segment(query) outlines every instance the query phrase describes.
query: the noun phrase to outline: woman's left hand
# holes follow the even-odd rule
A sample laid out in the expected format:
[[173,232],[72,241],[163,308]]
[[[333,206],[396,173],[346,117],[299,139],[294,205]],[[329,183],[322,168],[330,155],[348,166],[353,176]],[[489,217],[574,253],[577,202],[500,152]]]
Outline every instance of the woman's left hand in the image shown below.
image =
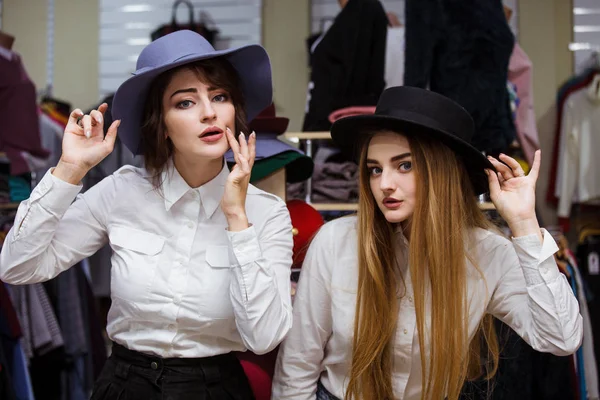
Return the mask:
[[236,163],[229,175],[226,183],[223,197],[221,201],[221,208],[227,219],[230,231],[238,231],[246,229],[249,226],[245,208],[245,202],[251,174],[251,170],[254,163],[255,156],[256,136],[253,131],[247,142],[243,133],[240,133],[238,142],[229,128],[227,128],[226,135],[234,156]]
[[513,232],[513,236],[521,236],[540,232],[535,211],[535,189],[541,162],[541,151],[537,150],[534,156],[534,162],[527,176],[518,162],[509,156],[502,154],[499,157],[502,162],[490,156],[488,158],[498,172],[487,170],[491,199],[500,215],[504,218]]

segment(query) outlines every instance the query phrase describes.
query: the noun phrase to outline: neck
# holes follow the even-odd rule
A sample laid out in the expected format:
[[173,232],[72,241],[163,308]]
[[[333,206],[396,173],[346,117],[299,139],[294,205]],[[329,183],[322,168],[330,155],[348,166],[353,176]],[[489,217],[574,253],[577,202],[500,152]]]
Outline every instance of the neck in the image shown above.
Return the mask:
[[403,235],[406,237],[407,241],[411,241],[410,240],[411,222],[410,219],[408,219],[406,220],[401,222],[400,225],[402,229]]
[[224,159],[223,158],[213,159],[187,159],[180,155],[174,155],[173,158],[174,166],[185,181],[191,188],[196,188],[201,186],[215,178],[222,171]]

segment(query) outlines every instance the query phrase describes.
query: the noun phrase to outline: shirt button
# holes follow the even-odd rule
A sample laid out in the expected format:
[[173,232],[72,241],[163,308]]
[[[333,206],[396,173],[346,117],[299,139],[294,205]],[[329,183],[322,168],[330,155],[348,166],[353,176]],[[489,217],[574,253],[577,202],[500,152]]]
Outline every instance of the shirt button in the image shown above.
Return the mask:
[[158,364],[156,362],[152,362],[150,365],[153,370],[156,370],[158,368]]
[[413,300],[412,296],[409,296],[409,302],[413,303],[412,302]]
[[182,299],[180,295],[176,295],[174,299],[175,304],[179,304],[180,303]]
[[193,229],[194,225],[193,222],[188,222],[187,224],[188,228]]
[[405,328],[403,332],[405,333],[403,334],[405,334],[409,333],[408,332],[407,328],[406,330]]

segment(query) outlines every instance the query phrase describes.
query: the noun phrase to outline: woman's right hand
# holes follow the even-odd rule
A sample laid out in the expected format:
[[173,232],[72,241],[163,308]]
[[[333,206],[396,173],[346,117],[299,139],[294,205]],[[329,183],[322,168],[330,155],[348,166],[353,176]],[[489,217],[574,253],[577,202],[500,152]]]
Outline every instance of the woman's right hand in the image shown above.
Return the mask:
[[83,178],[87,172],[99,163],[112,152],[116,138],[120,120],[114,121],[108,129],[106,136],[104,136],[103,125],[104,114],[108,107],[104,102],[97,110],[91,111],[89,115],[84,115],[80,109],[75,109],[70,115],[68,123],[65,129],[62,144],[62,154],[59,163],[52,173],[58,178],[73,184],[78,184]]

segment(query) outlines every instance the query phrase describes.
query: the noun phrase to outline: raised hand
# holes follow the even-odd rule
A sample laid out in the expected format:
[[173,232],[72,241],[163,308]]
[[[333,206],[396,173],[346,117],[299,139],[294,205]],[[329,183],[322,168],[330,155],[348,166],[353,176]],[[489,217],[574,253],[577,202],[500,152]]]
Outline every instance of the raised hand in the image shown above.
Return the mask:
[[244,133],[240,133],[238,142],[230,129],[227,127],[226,135],[234,156],[236,163],[229,175],[227,180],[223,197],[221,201],[221,208],[225,215],[228,221],[230,231],[239,231],[249,227],[245,207],[245,202],[253,164],[254,164],[256,143],[256,136],[253,131],[247,142]]
[[527,176],[518,162],[509,156],[502,154],[499,157],[502,162],[492,157],[488,157],[498,172],[487,170],[491,199],[497,210],[507,223],[513,232],[513,236],[521,236],[540,232],[535,211],[535,189],[541,162],[541,151],[537,150],[534,156],[534,160],[530,171]]
[[120,120],[114,121],[104,137],[103,124],[104,114],[108,107],[104,102],[97,110],[91,111],[89,115],[84,115],[80,109],[76,109],[70,114],[68,123],[64,132],[61,158],[53,173],[57,177],[73,184],[78,183],[88,171],[96,165],[112,152],[116,138]]

